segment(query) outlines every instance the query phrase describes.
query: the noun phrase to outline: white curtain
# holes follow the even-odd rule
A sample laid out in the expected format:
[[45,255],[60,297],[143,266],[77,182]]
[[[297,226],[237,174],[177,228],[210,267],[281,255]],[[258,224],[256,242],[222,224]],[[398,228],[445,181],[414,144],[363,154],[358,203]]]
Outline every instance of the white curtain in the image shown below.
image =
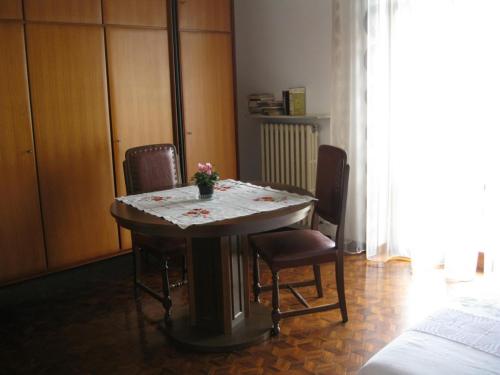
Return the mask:
[[331,134],[331,144],[346,150],[351,169],[350,174],[345,235],[348,250],[364,250],[366,241],[366,59],[366,0],[333,0],[333,53],[332,60],[333,78]]
[[399,256],[411,258],[416,270],[443,263],[449,279],[466,280],[474,275],[478,250],[485,250],[488,270],[499,269],[498,213],[500,148],[498,144],[500,137],[500,52],[498,39],[500,35],[500,0],[368,0],[367,117],[367,255],[369,259],[382,260]]

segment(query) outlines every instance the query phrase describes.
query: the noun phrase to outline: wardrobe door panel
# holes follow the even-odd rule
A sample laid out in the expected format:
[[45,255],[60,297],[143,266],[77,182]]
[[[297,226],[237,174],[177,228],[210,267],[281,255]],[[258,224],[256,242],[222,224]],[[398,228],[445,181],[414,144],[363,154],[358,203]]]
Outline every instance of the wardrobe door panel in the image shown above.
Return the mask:
[[46,270],[46,262],[37,181],[34,148],[32,134],[26,66],[23,28],[22,24],[4,23],[0,25],[0,44],[3,50],[0,65],[0,172],[1,179],[0,188],[1,205],[0,214],[0,283],[40,273]]
[[[106,31],[107,35],[110,99],[114,145],[115,176],[118,196],[126,194],[122,163],[127,149],[141,145],[173,142],[170,77],[169,68],[168,35],[166,30],[139,29],[108,27]],[[130,248],[130,240],[128,234],[122,236],[122,249]]]
[[17,19],[21,20],[23,18],[22,5],[22,0],[0,0],[0,19]]
[[222,178],[237,178],[235,124],[234,109],[232,43],[231,34],[221,33],[215,33],[181,32],[181,62],[184,116],[187,172],[189,177],[195,173],[198,162],[211,162],[219,172]]
[[167,27],[167,0],[103,0],[104,20],[105,24],[127,25]]
[[117,227],[109,213],[109,208],[114,198],[114,187],[111,155],[103,29],[95,26],[27,24],[28,55],[36,145],[38,154],[39,175],[49,268],[54,269],[65,267],[118,252]]
[[26,19],[30,21],[70,22],[73,23],[94,23],[98,24],[102,23],[101,8],[101,0],[24,0],[25,4],[25,9]]
[[178,10],[179,16],[179,26],[180,30],[197,30],[218,31],[231,32],[231,0],[183,0],[179,2]]

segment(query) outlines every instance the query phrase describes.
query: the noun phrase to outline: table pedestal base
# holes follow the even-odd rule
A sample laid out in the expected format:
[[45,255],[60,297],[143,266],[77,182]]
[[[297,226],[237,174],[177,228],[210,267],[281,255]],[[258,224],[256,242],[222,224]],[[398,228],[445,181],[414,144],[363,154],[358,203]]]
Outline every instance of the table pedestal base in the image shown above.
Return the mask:
[[258,343],[262,342],[270,337],[270,329],[272,325],[271,316],[271,310],[267,307],[257,303],[250,303],[250,316],[241,321],[233,330],[231,334],[214,333],[192,326],[188,315],[173,320],[171,325],[168,330],[168,334],[175,344],[187,349],[206,352],[223,352],[239,350]]

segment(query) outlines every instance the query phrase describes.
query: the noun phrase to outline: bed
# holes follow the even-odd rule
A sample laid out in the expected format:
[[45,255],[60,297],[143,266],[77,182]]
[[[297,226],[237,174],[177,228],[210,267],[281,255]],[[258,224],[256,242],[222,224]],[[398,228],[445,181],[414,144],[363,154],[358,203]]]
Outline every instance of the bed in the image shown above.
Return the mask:
[[448,308],[440,310],[431,315],[421,322],[405,332],[372,357],[359,371],[359,375],[418,375],[451,374],[455,375],[500,374],[500,304],[496,301],[479,301],[470,299],[461,301]]

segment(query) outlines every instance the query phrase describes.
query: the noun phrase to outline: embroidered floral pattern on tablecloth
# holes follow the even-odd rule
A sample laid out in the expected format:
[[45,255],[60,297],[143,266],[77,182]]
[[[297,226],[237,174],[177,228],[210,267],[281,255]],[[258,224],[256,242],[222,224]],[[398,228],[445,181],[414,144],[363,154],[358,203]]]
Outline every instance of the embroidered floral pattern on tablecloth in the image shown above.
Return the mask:
[[220,184],[216,184],[214,187],[215,192],[216,191],[220,191],[223,192],[228,190],[232,188],[232,186],[224,185]]
[[210,215],[210,211],[206,209],[196,208],[194,209],[193,209],[184,213],[185,216],[197,217],[201,216],[205,218],[209,216]]
[[170,197],[166,196],[165,197],[161,196],[152,196],[148,198],[150,199],[150,200],[158,202],[158,201],[162,201],[170,199]]

